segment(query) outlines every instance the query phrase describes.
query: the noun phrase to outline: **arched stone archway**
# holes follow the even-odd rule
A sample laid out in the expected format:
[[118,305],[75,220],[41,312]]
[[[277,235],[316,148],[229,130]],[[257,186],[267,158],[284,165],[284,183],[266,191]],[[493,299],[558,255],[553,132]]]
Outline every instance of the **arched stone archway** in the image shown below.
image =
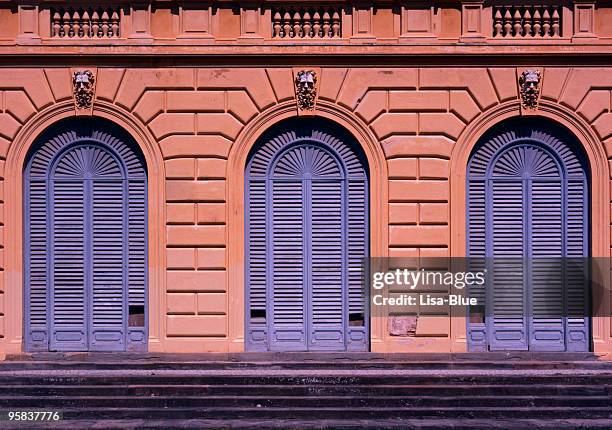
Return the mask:
[[589,170],[585,155],[575,137],[558,125],[540,118],[516,118],[499,124],[484,135],[473,150],[468,164],[467,191],[467,249],[471,264],[487,271],[487,281],[484,286],[472,288],[471,295],[479,299],[481,310],[468,319],[468,346],[472,350],[588,351],[590,346],[589,335],[587,268],[586,259],[590,254],[589,215]]
[[[5,334],[4,351],[8,354],[15,354],[24,351],[25,316],[23,312],[25,307],[24,250],[24,188],[23,173],[27,163],[27,158],[37,139],[56,124],[65,119],[74,118],[74,102],[70,100],[46,108],[33,117],[20,131],[12,142],[7,155],[5,166],[4,195],[5,225],[5,247],[12,250],[5,258],[5,303],[12,311],[5,316]],[[147,321],[147,337],[145,341],[149,351],[161,351],[165,349],[166,338],[165,319],[161,317],[165,304],[165,275],[164,254],[165,244],[163,211],[159,210],[164,201],[164,166],[160,148],[149,133],[129,112],[103,101],[97,101],[91,116],[85,117],[76,117],[83,121],[89,118],[98,118],[117,127],[130,137],[142,153],[147,170],[147,198],[146,243],[148,263],[147,282],[148,286]]]
[[[228,196],[228,295],[230,345],[229,351],[243,351],[245,347],[246,299],[244,294],[246,290],[245,279],[245,243],[244,238],[246,234],[245,211],[245,168],[249,154],[261,136],[278,124],[293,119],[297,121],[308,120],[308,117],[296,117],[295,102],[285,102],[277,105],[260,114],[247,125],[232,147],[228,160],[227,184]],[[335,104],[320,100],[317,106],[317,115],[313,118],[335,124],[345,130],[354,140],[363,152],[369,168],[369,178],[368,191],[370,196],[369,203],[370,255],[378,257],[388,256],[388,206],[387,165],[382,148],[367,126],[350,112]],[[384,342],[385,337],[383,323],[377,318],[371,321],[370,330],[370,350],[375,351],[384,351],[387,346]]]

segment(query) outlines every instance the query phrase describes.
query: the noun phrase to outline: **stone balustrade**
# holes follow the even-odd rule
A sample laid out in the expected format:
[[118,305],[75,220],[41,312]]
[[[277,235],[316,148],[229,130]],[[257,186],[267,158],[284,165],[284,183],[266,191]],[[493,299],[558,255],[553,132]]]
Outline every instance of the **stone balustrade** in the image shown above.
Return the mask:
[[342,38],[341,11],[339,7],[298,7],[290,6],[288,7],[274,7],[272,10],[272,37],[275,39],[306,39],[329,38]]
[[559,37],[561,34],[561,6],[557,5],[552,5],[548,6],[544,5],[503,5],[503,6],[493,6],[493,36],[497,38],[544,38]]
[[120,12],[118,8],[107,7],[105,8],[85,8],[61,7],[56,9],[51,9],[51,36],[54,38],[116,38],[120,37]]

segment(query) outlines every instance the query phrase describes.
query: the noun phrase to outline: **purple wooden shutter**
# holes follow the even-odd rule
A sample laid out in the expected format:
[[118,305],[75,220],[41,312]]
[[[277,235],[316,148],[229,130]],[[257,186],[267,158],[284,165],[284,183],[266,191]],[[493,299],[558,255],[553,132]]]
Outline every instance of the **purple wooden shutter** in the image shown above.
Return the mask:
[[[265,138],[264,143],[251,155],[246,175],[247,259],[247,348],[251,350],[364,350],[367,346],[367,329],[365,311],[365,296],[362,286],[362,265],[368,251],[367,236],[367,179],[362,161],[347,142],[346,134],[333,134],[325,127],[312,126],[281,129]],[[356,322],[349,324],[352,317]]]
[[59,124],[41,137],[38,148],[31,156],[25,173],[26,191],[26,249],[25,258],[26,300],[26,347],[27,351],[48,350],[68,351],[144,349],[146,342],[145,318],[127,328],[132,302],[141,306],[143,314],[146,295],[146,173],[142,162],[127,143],[129,137],[115,127],[100,122],[81,119],[71,127],[69,122]]
[[[588,256],[588,200],[586,170],[583,163],[576,154],[570,138],[561,131],[519,127],[509,127],[489,136],[475,152],[470,160],[468,184],[468,252],[471,257],[495,257],[494,273],[489,273],[486,296],[488,312],[486,325],[468,321],[468,341],[471,349],[514,350],[528,349],[538,351],[588,350],[588,335],[586,267],[583,257]],[[576,262],[568,265],[566,257],[577,258]],[[564,138],[552,137],[556,134]]]
[[53,184],[52,192],[53,198],[51,225],[52,232],[51,239],[51,273],[49,289],[51,300],[51,310],[50,349],[65,351],[83,351],[87,349],[88,340],[87,336],[86,281],[85,277],[89,275],[86,268],[85,242],[86,238],[85,225],[85,187],[83,182],[79,180],[75,181],[56,179]]

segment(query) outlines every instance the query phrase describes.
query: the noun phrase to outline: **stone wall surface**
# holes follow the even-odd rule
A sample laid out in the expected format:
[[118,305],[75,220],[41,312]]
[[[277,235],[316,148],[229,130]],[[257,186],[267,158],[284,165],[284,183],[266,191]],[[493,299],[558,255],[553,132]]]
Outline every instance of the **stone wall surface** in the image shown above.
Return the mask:
[[[57,120],[74,115],[98,116],[112,120],[129,130],[144,151],[149,173],[150,351],[241,351],[244,345],[244,162],[257,137],[280,120],[302,115],[326,118],[348,129],[364,149],[370,165],[372,255],[399,257],[444,257],[465,255],[465,169],[470,150],[485,131],[510,116],[537,116],[557,122],[574,134],[586,150],[592,174],[592,255],[609,257],[611,232],[612,88],[610,5],[585,1],[558,6],[558,29],[552,17],[541,32],[517,24],[498,20],[495,6],[466,1],[435,6],[412,3],[396,7],[359,4],[320,10],[321,22],[311,21],[296,2],[197,7],[186,1],[173,8],[159,2],[141,2],[107,10],[108,18],[90,16],[61,2],[0,1],[0,351],[20,352],[23,314],[22,167],[29,148],[40,132]],[[422,315],[413,338],[391,337],[385,324],[372,321],[372,349],[379,351],[465,351],[465,319]],[[295,77],[299,70],[317,71],[317,97],[314,111],[302,112],[296,105]],[[87,110],[74,107],[72,73],[90,69],[95,77],[93,106]],[[597,296],[607,313],[592,324],[596,351],[612,351],[611,296]],[[526,69],[540,71],[540,96],[534,109],[521,107],[518,81]]]

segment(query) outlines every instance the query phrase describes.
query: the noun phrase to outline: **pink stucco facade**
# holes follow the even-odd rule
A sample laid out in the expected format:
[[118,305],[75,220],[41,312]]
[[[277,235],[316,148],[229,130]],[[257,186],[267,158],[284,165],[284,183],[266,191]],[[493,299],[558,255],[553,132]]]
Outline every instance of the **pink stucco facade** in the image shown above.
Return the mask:
[[[612,20],[612,8],[591,1],[560,7],[559,34],[540,37],[497,37],[495,7],[475,0],[442,5],[407,4],[397,7],[362,5],[338,8],[340,35],[316,39],[276,37],[275,4],[244,5],[224,2],[208,7],[189,2],[150,2],[117,8],[116,35],[90,38],[61,36],[52,9],[62,7],[58,2],[0,2],[0,356],[23,351],[23,168],[31,145],[46,128],[59,120],[77,115],[101,117],[113,121],[132,135],[145,157],[148,173],[148,351],[179,352],[243,351],[245,324],[244,174],[248,153],[265,130],[286,119],[299,116],[327,118],[347,130],[361,146],[370,169],[370,255],[385,257],[435,257],[466,256],[466,167],[471,151],[485,132],[506,119],[523,116],[543,117],[569,130],[581,144],[591,169],[590,256],[610,257],[610,159],[612,155]],[[385,352],[466,352],[465,318],[421,315],[414,337],[391,336],[384,319],[371,320],[369,350]],[[595,352],[612,353],[611,291],[593,291],[602,313],[592,319],[592,344]],[[306,113],[296,106],[295,73],[306,68],[318,73],[316,107]],[[72,73],[88,69],[95,77],[93,105],[86,109],[75,108]],[[540,95],[535,109],[521,107],[519,77],[526,68],[541,72]]]

